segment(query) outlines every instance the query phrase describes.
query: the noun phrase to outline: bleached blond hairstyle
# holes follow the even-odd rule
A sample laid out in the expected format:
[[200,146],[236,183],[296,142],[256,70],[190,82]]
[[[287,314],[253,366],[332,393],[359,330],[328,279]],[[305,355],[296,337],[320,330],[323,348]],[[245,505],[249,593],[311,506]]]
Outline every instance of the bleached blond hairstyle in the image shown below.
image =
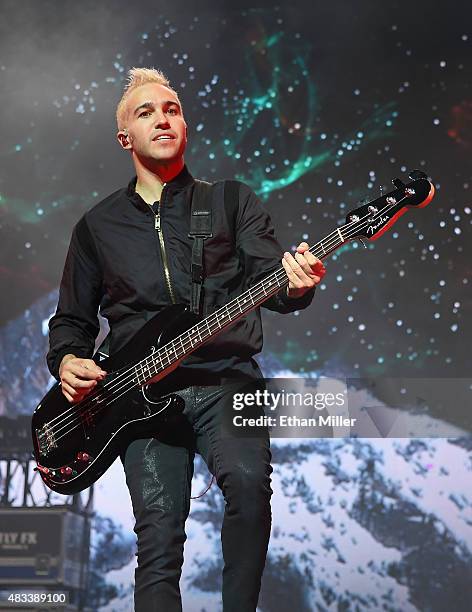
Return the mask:
[[128,71],[127,82],[124,89],[123,94],[117,106],[116,113],[116,119],[119,131],[125,128],[126,116],[126,102],[130,94],[137,88],[148,83],[157,83],[165,86],[172,90],[178,98],[178,96],[174,89],[170,86],[170,83],[165,74],[160,70],[153,68],[132,68]]

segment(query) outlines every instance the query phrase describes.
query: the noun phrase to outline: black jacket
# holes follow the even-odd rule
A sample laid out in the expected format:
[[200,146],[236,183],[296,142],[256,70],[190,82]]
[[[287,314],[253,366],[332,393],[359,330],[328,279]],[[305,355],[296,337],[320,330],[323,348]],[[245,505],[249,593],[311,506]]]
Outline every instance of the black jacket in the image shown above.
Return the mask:
[[[91,357],[99,330],[98,309],[110,326],[110,354],[122,347],[146,321],[172,302],[188,304],[190,295],[190,268],[192,241],[189,237],[191,193],[194,180],[185,166],[181,173],[164,187],[160,202],[150,206],[135,192],[136,178],[125,188],[118,190],[89,210],[79,221],[73,231],[62,278],[57,312],[50,320],[50,349],[47,356],[48,368],[57,379],[61,358],[69,352],[81,357]],[[260,201],[249,187],[241,182],[235,219],[230,220],[224,205],[224,180],[214,184],[212,205],[213,237],[205,240],[204,255],[205,277],[203,307],[204,317],[239,295],[254,283],[280,267],[283,250],[275,238],[270,218]],[[256,372],[257,366],[252,357],[262,349],[262,329],[259,307],[188,357],[183,366],[219,372],[235,370]],[[287,298],[284,289],[264,303],[264,307],[283,313],[307,307],[313,299],[314,289],[297,299]],[[166,281],[161,245],[155,227],[155,213],[159,209],[169,277]]]

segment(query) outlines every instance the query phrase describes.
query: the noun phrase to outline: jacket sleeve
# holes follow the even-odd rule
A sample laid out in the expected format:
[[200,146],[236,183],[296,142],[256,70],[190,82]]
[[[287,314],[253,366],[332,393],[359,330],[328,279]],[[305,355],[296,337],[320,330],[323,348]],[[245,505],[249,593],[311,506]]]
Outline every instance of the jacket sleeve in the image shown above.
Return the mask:
[[62,358],[69,353],[88,358],[93,355],[95,341],[100,329],[98,317],[98,308],[101,300],[102,290],[102,276],[93,240],[86,220],[84,216],[74,228],[66,260],[59,292],[59,300],[55,315],[49,321],[49,351],[46,358],[49,370],[55,378],[59,380],[58,371]]
[[[237,232],[236,237],[236,246],[243,260],[247,282],[247,286],[251,287],[266,276],[282,267],[281,261],[284,251],[276,239],[274,229],[269,215],[259,198],[255,194],[247,185],[241,182],[239,196],[239,208],[236,223]],[[315,287],[309,290],[299,298],[289,298],[284,286],[281,290],[262,304],[266,308],[284,314],[303,309],[310,305],[314,297]]]

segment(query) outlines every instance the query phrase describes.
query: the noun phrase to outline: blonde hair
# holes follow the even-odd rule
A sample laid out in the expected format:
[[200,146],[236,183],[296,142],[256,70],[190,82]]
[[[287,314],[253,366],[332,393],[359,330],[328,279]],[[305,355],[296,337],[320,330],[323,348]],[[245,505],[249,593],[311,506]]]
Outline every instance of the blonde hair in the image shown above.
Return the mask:
[[143,85],[150,83],[156,83],[167,87],[174,92],[178,99],[178,96],[174,89],[170,86],[170,82],[162,71],[154,68],[132,68],[128,71],[127,82],[124,89],[123,94],[117,106],[116,113],[116,119],[119,131],[120,130],[124,129],[126,118],[126,102],[128,97],[134,90]]

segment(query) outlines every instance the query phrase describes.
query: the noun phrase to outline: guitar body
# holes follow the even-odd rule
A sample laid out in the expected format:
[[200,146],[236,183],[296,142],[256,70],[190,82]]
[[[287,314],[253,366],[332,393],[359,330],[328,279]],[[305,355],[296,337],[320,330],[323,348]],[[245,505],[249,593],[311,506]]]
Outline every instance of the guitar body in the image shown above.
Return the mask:
[[[35,410],[32,419],[32,428],[34,452],[39,471],[46,485],[56,492],[67,495],[77,493],[94,483],[108,468],[124,448],[134,439],[151,437],[158,429],[159,416],[165,409],[178,409],[182,402],[178,395],[168,395],[162,400],[155,400],[159,384],[153,380],[153,391],[151,401],[146,393],[147,385],[134,387],[118,396],[107,409],[100,409],[100,402],[87,401],[87,397],[81,402],[86,408],[69,403],[62,392],[60,383],[56,383],[49,391]],[[184,305],[172,305],[162,311],[146,323],[139,331],[121,350],[105,360],[93,359],[108,373],[89,395],[112,384],[117,389],[122,371],[127,370],[130,363],[138,362],[153,353],[194,324],[198,319]]]

